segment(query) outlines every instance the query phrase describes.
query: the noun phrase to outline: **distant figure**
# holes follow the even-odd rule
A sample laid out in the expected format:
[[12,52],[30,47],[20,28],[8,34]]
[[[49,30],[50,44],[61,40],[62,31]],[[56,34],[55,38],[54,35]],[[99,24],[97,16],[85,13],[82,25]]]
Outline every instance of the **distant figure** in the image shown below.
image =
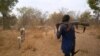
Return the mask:
[[[75,52],[75,32],[74,25],[70,24],[65,25],[67,24],[63,24],[66,22],[70,23],[68,22],[70,22],[70,16],[68,15],[64,15],[63,19],[62,20],[63,23],[60,25],[59,29],[57,31],[57,37],[59,40],[62,35],[62,47],[61,45],[62,50],[65,55],[65,56],[74,56]],[[72,55],[70,55],[70,54],[71,54]]]
[[20,29],[20,34],[22,42],[25,40],[25,28],[23,27],[21,28]]
[[21,43],[22,41],[20,36],[17,37],[18,41],[18,46],[19,44],[18,48],[20,49],[21,47]]
[[86,26],[83,27],[83,32],[85,32],[86,28]]

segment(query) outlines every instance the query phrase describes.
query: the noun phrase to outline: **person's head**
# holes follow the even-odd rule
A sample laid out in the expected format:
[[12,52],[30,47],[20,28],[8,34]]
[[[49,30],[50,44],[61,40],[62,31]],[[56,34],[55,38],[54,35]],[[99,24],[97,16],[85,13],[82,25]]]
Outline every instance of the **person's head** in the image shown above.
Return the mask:
[[62,19],[62,22],[69,22],[70,20],[70,16],[68,15],[64,15]]

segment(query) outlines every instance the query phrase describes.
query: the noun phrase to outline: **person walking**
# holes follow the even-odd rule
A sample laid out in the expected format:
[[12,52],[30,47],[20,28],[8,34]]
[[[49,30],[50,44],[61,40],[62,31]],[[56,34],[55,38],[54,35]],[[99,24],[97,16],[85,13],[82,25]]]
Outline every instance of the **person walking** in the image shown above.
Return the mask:
[[62,41],[61,48],[65,56],[74,56],[75,52],[75,32],[74,25],[70,24],[65,24],[66,22],[69,23],[71,19],[69,15],[64,15],[62,19],[62,24],[59,25],[59,29],[57,31],[57,38],[60,39],[62,35]]

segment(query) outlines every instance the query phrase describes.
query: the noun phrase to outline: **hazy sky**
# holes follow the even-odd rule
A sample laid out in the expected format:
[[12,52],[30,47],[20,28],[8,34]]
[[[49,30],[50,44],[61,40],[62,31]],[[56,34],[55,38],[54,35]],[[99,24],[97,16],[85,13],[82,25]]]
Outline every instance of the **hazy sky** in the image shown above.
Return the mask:
[[78,13],[78,11],[82,12],[86,10],[89,10],[90,9],[87,3],[87,0],[19,0],[19,1],[15,7],[14,12],[15,10],[15,9],[21,7],[25,6],[28,7],[29,6],[30,7],[37,8],[43,11],[47,11],[51,13],[52,12],[56,11],[62,8],[66,8],[70,10],[77,11]]

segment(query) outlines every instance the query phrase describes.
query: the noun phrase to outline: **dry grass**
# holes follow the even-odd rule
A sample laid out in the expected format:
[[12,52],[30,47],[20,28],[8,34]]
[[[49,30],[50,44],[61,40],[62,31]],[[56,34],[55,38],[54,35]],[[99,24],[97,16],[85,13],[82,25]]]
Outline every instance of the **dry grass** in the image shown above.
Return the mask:
[[[0,50],[1,52],[0,52],[0,56],[11,56],[11,55],[14,55],[14,53],[13,52],[15,52],[15,55],[17,50],[17,36],[19,35],[17,33],[16,31],[10,31],[10,30],[3,31],[3,30],[0,32],[0,39],[3,39],[2,41],[0,41],[0,43],[2,43],[3,44],[3,46],[0,46]],[[17,55],[16,56],[17,56]]]
[[5,37],[0,36],[0,46],[3,46],[4,38]]
[[100,39],[100,35],[99,36],[98,34],[97,39]]
[[[54,33],[54,30],[52,29],[48,30],[50,29],[47,30],[43,29],[30,29],[32,30],[27,30],[26,33],[26,37],[24,42],[22,43],[21,48],[22,49],[18,49],[18,43],[17,38],[19,34],[17,31],[13,30],[3,31],[4,30],[0,31],[0,56],[63,56],[63,54],[61,50],[61,43],[60,41],[56,39],[56,37]],[[76,50],[80,49],[80,51],[74,56],[100,56],[99,51],[100,53],[100,45],[99,41],[100,41],[98,38],[97,40],[97,35],[99,39],[100,36],[99,31],[100,33],[99,29],[95,29],[94,31],[94,28],[92,29],[87,28],[89,29],[84,33],[79,33],[81,34],[77,33],[76,35],[77,39],[76,37]],[[79,31],[81,31],[80,29]]]

